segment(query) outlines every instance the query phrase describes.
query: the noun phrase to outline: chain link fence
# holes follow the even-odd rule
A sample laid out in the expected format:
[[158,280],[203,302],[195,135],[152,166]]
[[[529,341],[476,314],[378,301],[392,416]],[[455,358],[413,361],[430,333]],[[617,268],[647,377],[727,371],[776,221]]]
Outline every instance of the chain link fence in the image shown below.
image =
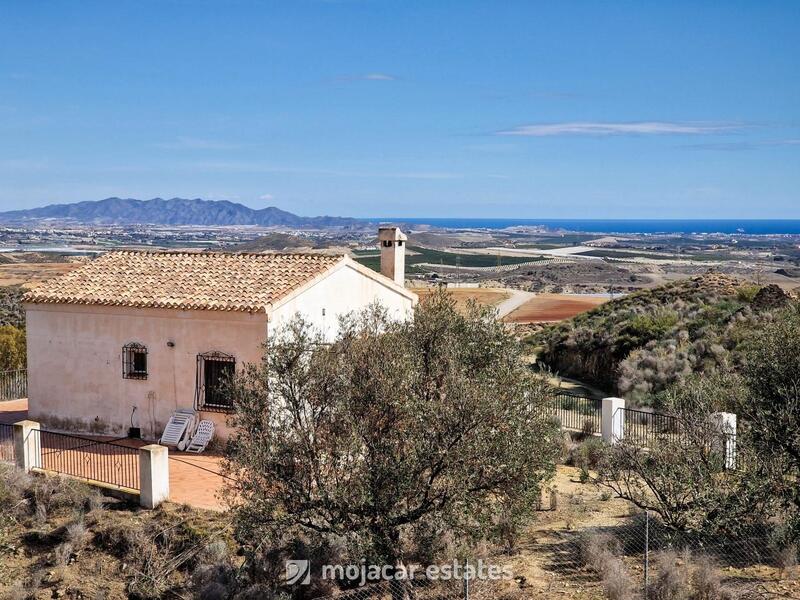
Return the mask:
[[417,579],[410,581],[386,581],[323,597],[318,600],[489,600],[519,600],[530,598],[637,600],[741,600],[777,598],[800,598],[800,572],[796,547],[780,545],[775,527],[765,526],[738,537],[710,536],[678,532],[664,527],[654,515],[641,512],[605,525],[575,528],[567,526],[550,530],[524,549],[524,556],[494,556],[490,562],[510,565],[511,577],[501,580],[474,579],[439,582]]

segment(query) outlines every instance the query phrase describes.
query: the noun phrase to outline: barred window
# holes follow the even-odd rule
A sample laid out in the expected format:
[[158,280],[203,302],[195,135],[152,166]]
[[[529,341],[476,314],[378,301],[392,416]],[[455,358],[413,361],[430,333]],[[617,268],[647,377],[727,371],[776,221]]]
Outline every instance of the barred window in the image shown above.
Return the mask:
[[122,354],[123,368],[123,378],[128,379],[147,379],[148,374],[147,367],[147,349],[144,345],[136,343],[131,343],[123,346]]
[[208,352],[197,356],[197,376],[195,408],[208,411],[228,412],[233,409],[233,402],[227,391],[227,386],[233,377],[235,370],[235,357],[221,352]]

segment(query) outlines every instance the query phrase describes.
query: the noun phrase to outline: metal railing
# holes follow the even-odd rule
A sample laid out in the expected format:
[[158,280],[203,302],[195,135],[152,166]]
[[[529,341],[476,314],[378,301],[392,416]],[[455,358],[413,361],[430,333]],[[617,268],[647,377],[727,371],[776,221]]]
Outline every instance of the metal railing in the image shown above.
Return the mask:
[[34,468],[66,475],[92,482],[97,482],[115,487],[140,490],[139,467],[139,453],[138,448],[76,436],[36,429],[31,431],[34,460]]
[[27,373],[26,369],[16,369],[18,370],[0,371],[0,401],[27,398]]
[[5,424],[0,423],[0,461],[11,462],[15,462],[15,457],[13,437],[13,425]]
[[667,414],[628,408],[619,408],[623,415],[624,431],[625,440],[644,447],[650,447],[659,440],[668,439],[678,439],[681,432],[680,419],[674,416]]
[[553,399],[553,414],[559,421],[562,428],[580,431],[589,431],[593,434],[601,432],[602,412],[602,400],[565,393],[557,393]]

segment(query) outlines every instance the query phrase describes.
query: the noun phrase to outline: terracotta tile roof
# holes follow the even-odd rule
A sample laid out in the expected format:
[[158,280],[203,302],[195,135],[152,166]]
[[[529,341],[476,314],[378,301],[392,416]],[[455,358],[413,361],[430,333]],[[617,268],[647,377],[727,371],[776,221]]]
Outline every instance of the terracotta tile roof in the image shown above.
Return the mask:
[[245,254],[119,251],[105,254],[81,267],[43,283],[26,293],[22,300],[31,303],[56,303],[208,310],[264,312],[266,304],[273,303],[343,260],[342,255],[306,254]]

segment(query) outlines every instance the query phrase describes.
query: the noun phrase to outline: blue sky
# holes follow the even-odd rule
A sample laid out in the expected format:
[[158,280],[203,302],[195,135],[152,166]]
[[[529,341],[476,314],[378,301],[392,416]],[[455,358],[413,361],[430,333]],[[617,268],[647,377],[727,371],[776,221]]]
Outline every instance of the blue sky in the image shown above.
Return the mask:
[[255,207],[273,205],[305,215],[550,218],[800,218],[800,2],[503,2],[362,0],[94,2],[0,0],[0,208],[9,209],[109,197],[197,197],[234,200]]

